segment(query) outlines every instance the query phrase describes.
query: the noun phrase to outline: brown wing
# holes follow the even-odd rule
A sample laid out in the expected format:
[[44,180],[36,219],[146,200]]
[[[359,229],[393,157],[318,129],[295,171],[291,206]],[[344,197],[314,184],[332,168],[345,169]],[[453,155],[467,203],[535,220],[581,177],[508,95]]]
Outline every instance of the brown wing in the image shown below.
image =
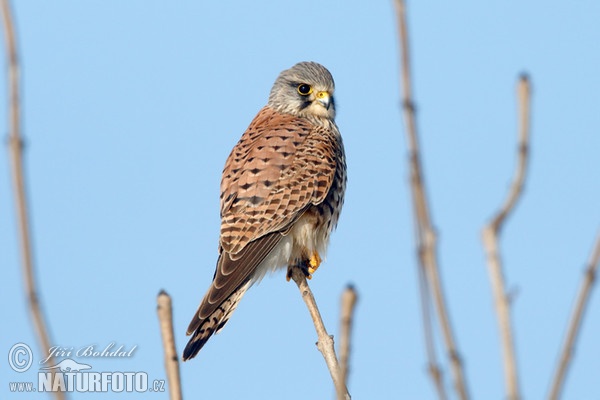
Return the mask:
[[221,186],[221,215],[222,219],[220,244],[223,250],[231,254],[233,258],[250,242],[268,233],[287,230],[309,205],[322,202],[332,185],[337,166],[336,161],[337,147],[341,145],[335,124],[328,127],[316,126],[307,119],[279,113],[265,106],[254,119],[230,155],[225,165]]
[[217,266],[213,280],[210,287],[200,305],[195,317],[191,322],[187,331],[188,335],[198,328],[200,321],[209,318],[224,301],[235,291],[249,281],[252,273],[258,265],[280,241],[281,237],[280,233],[272,233],[252,243],[243,250],[240,258],[233,260],[229,257],[228,253],[223,252],[220,256],[217,262]]
[[183,361],[194,357],[213,334],[217,332],[226,324],[249,285],[252,273],[260,262],[275,247],[283,236],[276,232],[265,236],[253,242],[243,249],[241,257],[233,261],[225,251],[219,257],[214,278],[212,283],[187,329],[187,335],[194,334],[184,350]]

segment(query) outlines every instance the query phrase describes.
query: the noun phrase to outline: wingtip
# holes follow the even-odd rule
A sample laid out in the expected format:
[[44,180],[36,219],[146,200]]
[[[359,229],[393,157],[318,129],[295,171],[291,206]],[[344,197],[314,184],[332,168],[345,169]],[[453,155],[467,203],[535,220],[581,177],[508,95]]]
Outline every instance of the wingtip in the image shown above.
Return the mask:
[[194,335],[189,341],[185,348],[183,352],[182,359],[184,362],[193,358],[198,354],[211,335],[203,338],[199,338],[199,335]]

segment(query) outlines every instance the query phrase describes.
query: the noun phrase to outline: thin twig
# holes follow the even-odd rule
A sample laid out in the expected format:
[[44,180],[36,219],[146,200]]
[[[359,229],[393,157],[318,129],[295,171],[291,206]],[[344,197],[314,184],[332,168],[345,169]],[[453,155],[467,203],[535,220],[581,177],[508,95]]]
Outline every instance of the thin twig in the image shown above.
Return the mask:
[[[412,96],[409,43],[406,16],[406,7],[403,0],[395,0],[400,37],[402,72],[401,76],[402,86],[402,106],[406,128],[409,150],[409,159],[411,183],[411,189],[414,212],[418,259],[427,281],[427,286],[435,304],[438,318],[442,331],[444,343],[449,357],[454,383],[454,387],[460,399],[465,400],[469,397],[463,370],[462,361],[456,345],[440,277],[436,251],[437,247],[436,235],[431,221],[425,186],[423,180],[421,161],[415,114],[415,107]],[[434,383],[439,390],[440,383],[439,374],[432,373]],[[435,362],[430,364],[439,373]]]
[[308,284],[304,273],[300,267],[293,267],[291,270],[291,277],[297,285],[304,301],[307,306],[315,327],[318,336],[317,347],[323,356],[332,378],[336,391],[338,400],[342,399],[347,400],[351,398],[341,378],[340,370],[337,358],[335,352],[333,337],[328,334],[326,330],[314,297]]
[[435,341],[433,336],[432,317],[432,309],[430,300],[431,296],[425,272],[423,268],[418,268],[419,282],[419,290],[420,294],[422,318],[425,338],[425,344],[428,362],[427,369],[432,380],[440,400],[446,400],[447,398],[446,389],[443,382],[443,377],[442,370],[437,361],[435,346]]
[[498,239],[501,229],[509,214],[514,208],[523,190],[527,169],[529,149],[529,119],[530,97],[530,84],[527,75],[521,75],[518,84],[519,114],[520,127],[519,132],[518,159],[514,178],[507,197],[502,207],[488,225],[484,227],[482,234],[484,246],[487,256],[488,267],[498,321],[502,347],[505,382],[508,400],[517,400],[521,398],[519,387],[518,371],[510,315],[510,299],[506,291]]
[[560,397],[562,390],[564,381],[570,365],[575,349],[577,338],[586,308],[587,307],[600,262],[600,232],[599,232],[587,267],[584,276],[575,307],[572,313],[568,329],[567,335],[565,339],[548,398],[550,400],[556,400]]
[[339,346],[340,360],[340,368],[342,381],[348,388],[348,376],[349,366],[350,350],[354,311],[358,296],[356,291],[352,285],[348,285],[341,295],[341,307],[340,330],[340,342]]
[[[23,278],[31,315],[36,331],[43,359],[47,359],[48,365],[55,365],[55,356],[47,357],[45,353],[51,348],[51,342],[45,318],[41,308],[35,276],[29,226],[28,210],[23,169],[22,152],[23,142],[21,137],[20,116],[20,80],[16,33],[14,27],[10,4],[8,0],[2,0],[2,10],[6,51],[8,63],[9,117],[9,149],[12,171],[17,220],[19,231]],[[65,400],[65,393],[61,391],[54,391],[55,399]]]
[[172,305],[171,298],[165,290],[161,290],[157,298],[157,312],[161,331],[164,353],[165,369],[167,373],[167,377],[169,388],[170,400],[181,400],[182,398],[179,363],[178,357],[175,344],[172,314]]

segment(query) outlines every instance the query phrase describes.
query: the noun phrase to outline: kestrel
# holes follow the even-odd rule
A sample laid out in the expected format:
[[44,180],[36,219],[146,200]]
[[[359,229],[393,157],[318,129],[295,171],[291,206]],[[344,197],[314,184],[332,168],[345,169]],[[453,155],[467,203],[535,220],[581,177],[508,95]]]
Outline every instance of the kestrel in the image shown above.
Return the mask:
[[334,80],[329,71],[319,63],[301,62],[280,74],[272,87],[267,105],[260,110],[228,157],[222,174],[220,201],[221,224],[219,246],[219,255],[213,280],[187,330],[187,334],[192,336],[183,353],[183,361],[194,357],[213,334],[219,332],[228,321],[245,292],[268,272],[288,266],[288,281],[293,267],[300,266],[309,278],[319,266],[327,248],[330,234],[337,224],[343,202],[346,183],[346,163],[341,135],[335,123]]

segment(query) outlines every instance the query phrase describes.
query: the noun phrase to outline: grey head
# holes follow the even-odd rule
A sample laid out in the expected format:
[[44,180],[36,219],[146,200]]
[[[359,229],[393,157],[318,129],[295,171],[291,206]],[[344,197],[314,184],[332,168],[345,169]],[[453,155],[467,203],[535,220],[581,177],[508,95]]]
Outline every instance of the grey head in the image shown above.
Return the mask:
[[280,73],[271,90],[268,103],[269,106],[280,112],[305,117],[319,117],[333,120],[335,116],[335,104],[333,95],[335,88],[334,80],[330,72],[323,66],[315,62],[301,62]]

